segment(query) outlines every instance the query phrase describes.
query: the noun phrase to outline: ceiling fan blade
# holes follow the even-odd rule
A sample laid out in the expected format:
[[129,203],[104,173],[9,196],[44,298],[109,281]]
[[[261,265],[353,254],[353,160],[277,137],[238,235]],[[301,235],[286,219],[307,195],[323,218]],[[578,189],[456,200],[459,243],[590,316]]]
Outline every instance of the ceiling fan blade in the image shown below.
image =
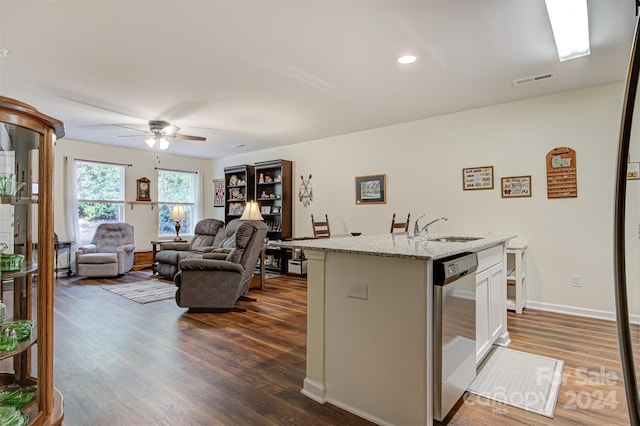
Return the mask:
[[114,125],[123,128],[140,132],[145,133],[145,134],[149,132],[148,131],[135,128],[123,125],[117,124]]
[[144,135],[118,135],[118,137],[138,137],[136,138],[144,137]]
[[194,136],[188,135],[176,134],[171,136],[173,138],[183,140],[201,141],[205,141],[206,139],[206,137]]

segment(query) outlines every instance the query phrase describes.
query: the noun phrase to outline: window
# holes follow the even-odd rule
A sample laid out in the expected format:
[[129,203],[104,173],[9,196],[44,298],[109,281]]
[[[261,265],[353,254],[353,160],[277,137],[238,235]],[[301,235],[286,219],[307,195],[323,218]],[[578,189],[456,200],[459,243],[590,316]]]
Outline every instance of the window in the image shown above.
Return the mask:
[[175,220],[169,219],[174,205],[182,205],[186,218],[181,221],[180,235],[191,234],[195,225],[194,221],[196,193],[197,174],[194,172],[186,172],[163,170],[158,170],[158,235],[161,237],[175,236]]
[[97,226],[102,223],[124,222],[124,165],[119,165],[81,161],[77,160],[75,164],[76,168],[77,188],[77,196],[79,231],[78,239],[80,244],[90,242]]

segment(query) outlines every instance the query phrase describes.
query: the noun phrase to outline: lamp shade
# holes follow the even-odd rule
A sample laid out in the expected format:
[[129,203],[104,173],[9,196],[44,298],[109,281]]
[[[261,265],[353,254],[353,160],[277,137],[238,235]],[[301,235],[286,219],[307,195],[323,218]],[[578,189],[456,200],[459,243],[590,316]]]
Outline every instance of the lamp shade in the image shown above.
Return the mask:
[[256,220],[260,221],[264,220],[260,212],[259,207],[257,202],[253,201],[248,202],[240,219],[243,220]]
[[182,206],[183,205],[175,205],[173,208],[171,213],[169,219],[174,220],[182,220],[186,218],[186,215]]

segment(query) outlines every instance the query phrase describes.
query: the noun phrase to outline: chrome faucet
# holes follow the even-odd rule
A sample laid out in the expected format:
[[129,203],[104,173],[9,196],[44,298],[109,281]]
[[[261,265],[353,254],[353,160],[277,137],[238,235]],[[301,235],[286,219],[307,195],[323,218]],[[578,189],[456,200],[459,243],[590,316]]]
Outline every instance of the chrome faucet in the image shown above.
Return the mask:
[[414,236],[418,238],[423,231],[425,232],[425,237],[428,238],[428,227],[433,224],[441,220],[447,221],[448,219],[445,217],[441,217],[433,220],[429,222],[420,229],[417,220],[414,227]]
[[419,237],[419,236],[421,232],[419,225],[419,220],[425,216],[424,214],[417,219],[416,220],[414,224],[414,233],[413,231],[414,237]]

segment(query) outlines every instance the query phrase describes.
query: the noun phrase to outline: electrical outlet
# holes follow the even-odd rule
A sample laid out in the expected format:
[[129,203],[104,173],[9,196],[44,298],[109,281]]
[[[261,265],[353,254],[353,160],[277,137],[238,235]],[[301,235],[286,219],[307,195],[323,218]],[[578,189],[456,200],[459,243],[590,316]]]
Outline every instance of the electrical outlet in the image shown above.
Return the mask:
[[575,287],[582,287],[582,276],[580,275],[572,275],[571,280],[572,286]]
[[366,282],[361,284],[350,284],[347,291],[347,296],[349,297],[362,299],[367,300],[368,298],[368,288]]

